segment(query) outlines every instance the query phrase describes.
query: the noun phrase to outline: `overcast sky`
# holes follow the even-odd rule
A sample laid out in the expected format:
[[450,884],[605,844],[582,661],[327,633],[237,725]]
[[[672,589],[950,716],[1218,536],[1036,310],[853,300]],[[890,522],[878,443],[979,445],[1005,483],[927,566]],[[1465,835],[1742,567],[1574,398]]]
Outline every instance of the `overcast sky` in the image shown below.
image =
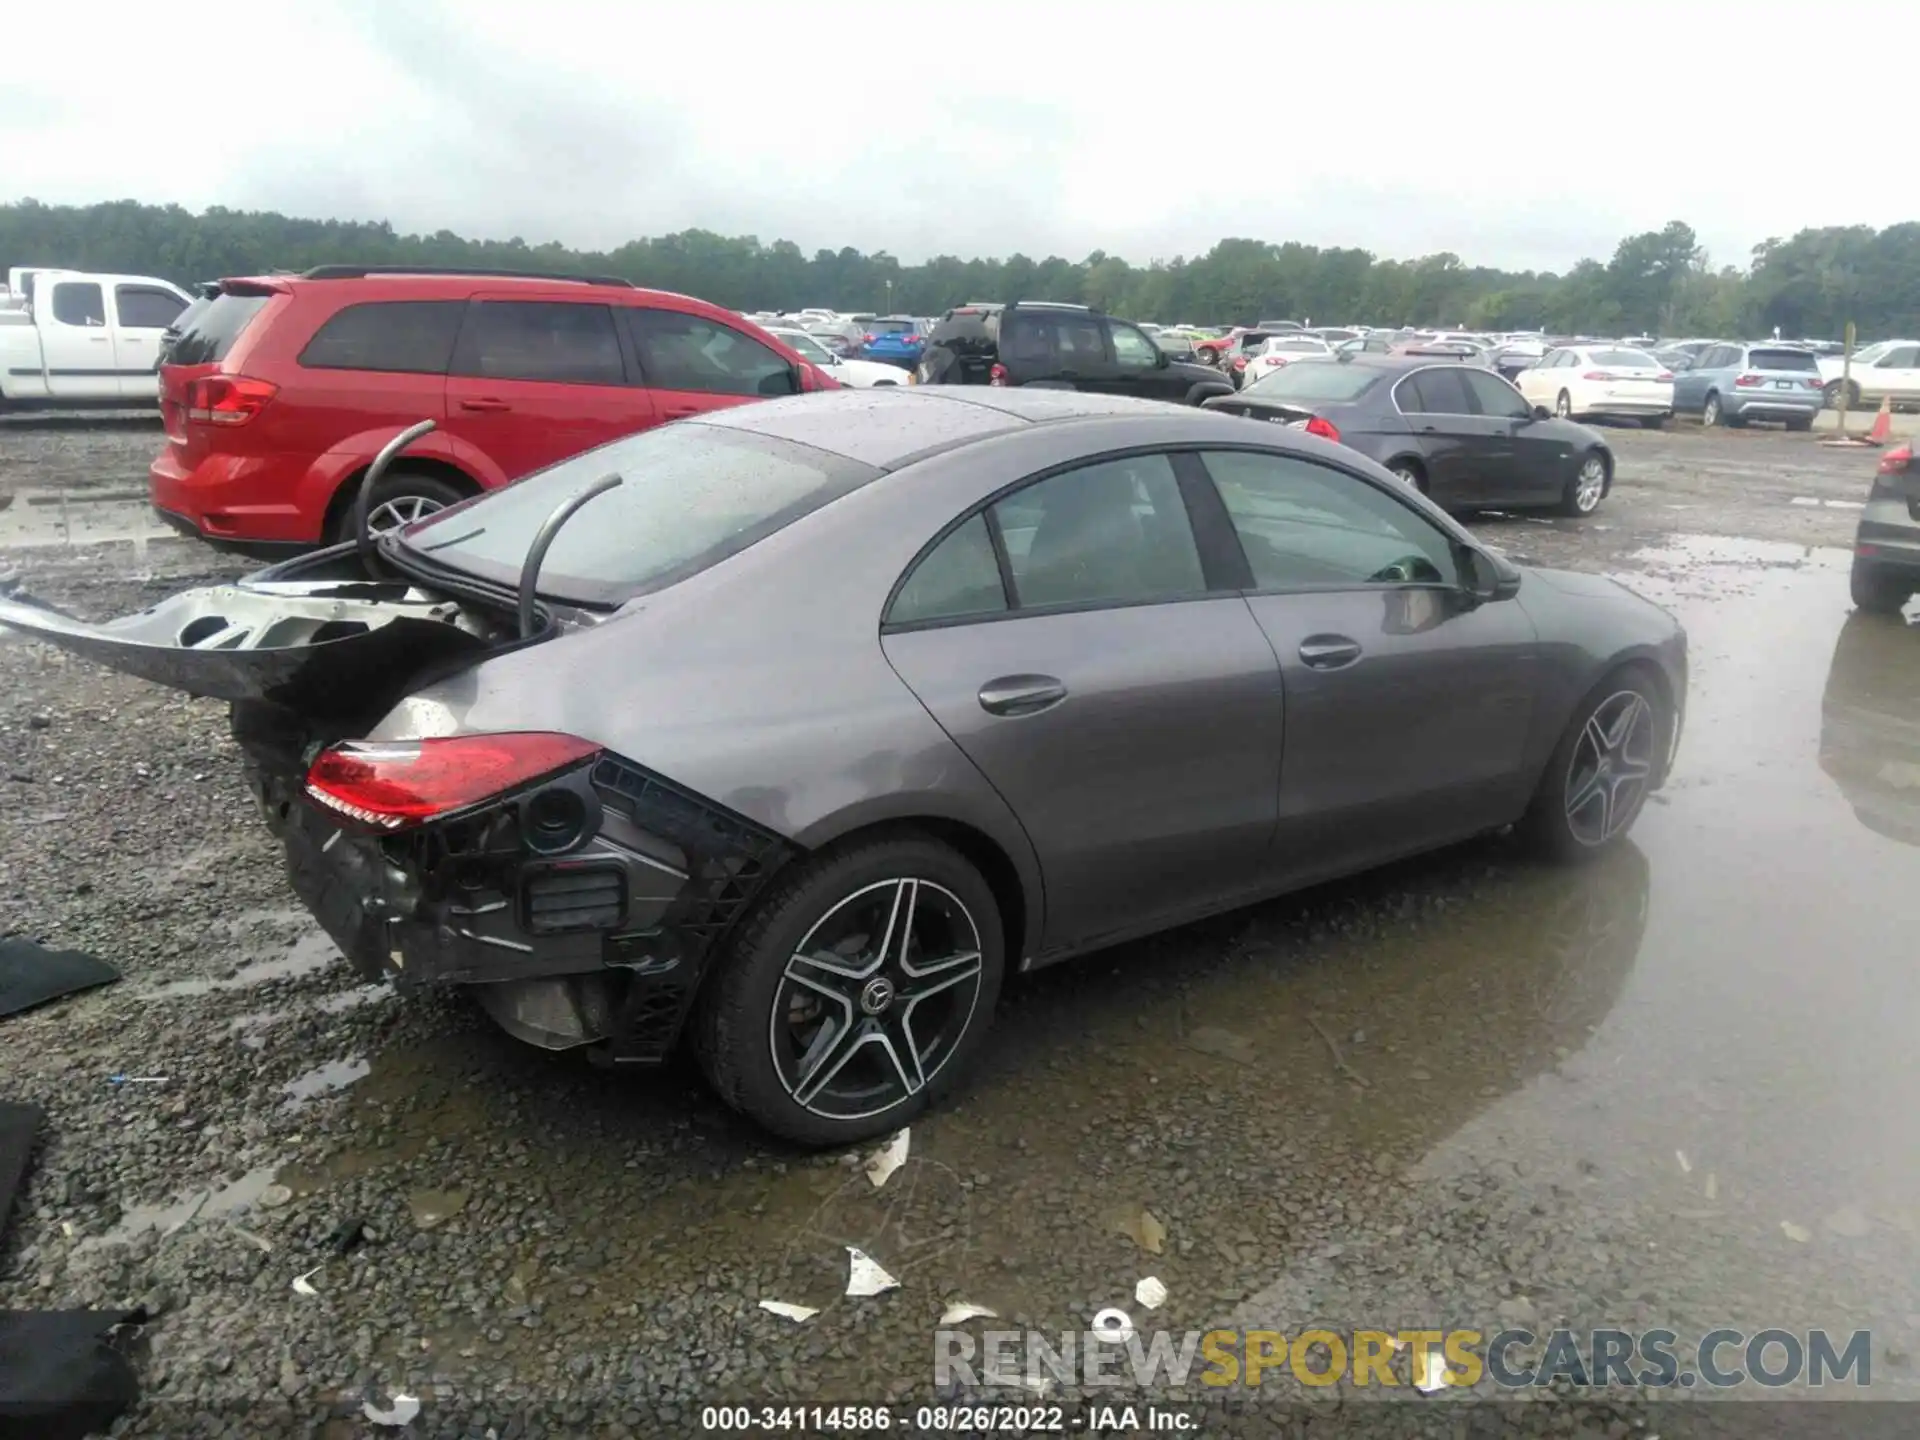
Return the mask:
[[[1872,127],[1839,123],[1875,90],[1882,60],[1913,54],[1920,8],[1850,2],[1844,33],[1807,7],[1566,0],[1494,3],[1107,0],[808,0],[594,4],[579,0],[312,0],[213,9],[78,2],[13,6],[0,30],[0,196],[77,203],[116,198],[390,221],[398,228],[598,247],[690,227],[900,256],[1116,253],[1136,262],[1202,252],[1224,235],[1362,247],[1389,258],[1452,250],[1468,263],[1557,270],[1675,217],[1693,224],[1716,262],[1745,263],[1753,243],[1807,226],[1919,219],[1900,155],[1864,153]],[[1826,56],[1845,67],[1833,101],[1813,81]]]

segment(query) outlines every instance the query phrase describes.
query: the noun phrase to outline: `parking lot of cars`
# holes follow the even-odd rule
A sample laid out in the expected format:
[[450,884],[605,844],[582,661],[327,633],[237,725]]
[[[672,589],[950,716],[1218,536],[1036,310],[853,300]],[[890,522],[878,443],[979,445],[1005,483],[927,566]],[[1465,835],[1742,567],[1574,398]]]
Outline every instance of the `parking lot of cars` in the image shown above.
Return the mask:
[[[122,983],[0,1023],[10,1079],[56,1115],[0,1284],[0,1305],[146,1305],[140,1435],[254,1405],[357,1417],[363,1397],[405,1391],[469,1420],[567,1434],[608,1405],[649,1422],[724,1398],[917,1395],[935,1322],[961,1303],[1046,1330],[1081,1329],[1152,1275],[1169,1294],[1153,1324],[1510,1325],[1857,1323],[1913,1354],[1920,1128],[1905,1101],[1914,1021],[1904,922],[1920,825],[1914,799],[1920,512],[1907,448],[1825,449],[1827,361],[1802,347],[1705,341],[1676,369],[1657,345],[1272,325],[1174,336],[1076,305],[972,303],[938,317],[736,314],[601,281],[326,274],[228,288],[173,337],[159,420],[24,413],[0,428],[0,930],[111,958]],[[233,586],[256,563],[206,539],[355,546],[293,562],[264,590]],[[383,444],[420,417],[437,425],[373,478],[360,530],[353,502]],[[1632,1428],[1634,1396],[1601,1388],[1574,1423]],[[849,1298],[846,1246],[885,1265],[898,1287]],[[909,1127],[900,1173],[869,1181],[864,1148]],[[1501,1420],[1523,1435],[1570,1428],[1515,1404]],[[536,543],[562,502],[623,476]],[[561,1050],[618,1037],[601,1068]]]

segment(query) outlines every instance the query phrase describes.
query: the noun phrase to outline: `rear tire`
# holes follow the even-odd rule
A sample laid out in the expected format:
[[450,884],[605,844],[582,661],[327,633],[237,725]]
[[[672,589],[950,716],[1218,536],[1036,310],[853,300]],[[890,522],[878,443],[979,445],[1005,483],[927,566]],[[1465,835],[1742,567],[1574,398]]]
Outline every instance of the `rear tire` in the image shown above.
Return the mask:
[[1397,460],[1388,467],[1391,473],[1403,482],[1423,495],[1428,494],[1428,484],[1424,470],[1416,462],[1409,460]]
[[1853,560],[1850,576],[1850,588],[1852,601],[1860,611],[1871,614],[1898,615],[1914,592],[1914,585],[1906,575],[1857,557]]
[[[1609,674],[1582,701],[1548,761],[1531,804],[1517,829],[1524,843],[1548,857],[1566,864],[1588,861],[1620,842],[1638,817],[1671,739],[1672,716],[1662,689],[1647,666],[1632,663]],[[1611,752],[1595,742],[1612,741]],[[1604,750],[1608,765],[1597,764]]]
[[[975,868],[948,846],[914,834],[899,834],[822,852],[781,875],[717,957],[701,998],[692,1036],[696,1056],[713,1090],[730,1106],[776,1135],[810,1146],[840,1146],[898,1130],[958,1083],[988,1031],[1004,972],[1005,954],[1000,915],[991,890]],[[976,983],[960,982],[914,1002],[916,959],[938,979],[943,958],[977,953]],[[897,933],[881,916],[909,911],[917,917],[906,931],[909,948],[879,947],[873,936]],[[850,998],[836,998],[793,976],[803,949],[832,963],[798,966],[811,979],[848,989]],[[840,1033],[866,1037],[836,1054],[834,1022]],[[873,994],[877,979],[891,976],[891,1000]],[[925,1056],[899,1056],[904,1033]],[[875,952],[886,962],[870,976],[863,971]],[[916,897],[890,911],[895,893]],[[816,1061],[809,1046],[826,1042]],[[837,928],[855,926],[836,942]]]
[[1824,395],[1827,408],[1838,409],[1843,388],[1845,389],[1847,408],[1851,410],[1858,409],[1860,402],[1860,393],[1857,384],[1836,379],[1825,386]]
[[1562,419],[1570,419],[1574,416],[1569,392],[1563,390],[1558,395],[1555,406],[1555,415]]
[[[370,500],[369,519],[376,532],[383,528],[381,521],[399,519],[403,524],[448,507],[468,497],[468,492],[438,475],[396,466],[380,479]],[[362,482],[356,479],[349,487],[343,508],[333,523],[332,543],[342,543],[355,539],[354,529],[358,485]]]
[[1716,428],[1728,423],[1720,398],[1717,393],[1710,392],[1705,398],[1701,413],[1701,422],[1704,428]]

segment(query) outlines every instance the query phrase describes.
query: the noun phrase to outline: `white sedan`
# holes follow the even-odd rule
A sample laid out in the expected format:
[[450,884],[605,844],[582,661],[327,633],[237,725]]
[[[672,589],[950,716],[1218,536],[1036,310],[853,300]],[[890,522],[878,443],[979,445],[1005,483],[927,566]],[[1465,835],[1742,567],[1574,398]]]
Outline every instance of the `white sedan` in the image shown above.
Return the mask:
[[871,388],[907,385],[911,372],[899,367],[877,362],[844,358],[836,355],[815,336],[803,330],[784,327],[768,327],[768,333],[774,335],[839,383],[854,388]]
[[1308,358],[1331,358],[1335,353],[1332,345],[1320,338],[1308,336],[1271,337],[1249,356],[1238,376],[1241,385],[1249,385],[1295,361]]
[[1674,375],[1648,352],[1621,346],[1600,346],[1555,348],[1515,377],[1515,383],[1530,404],[1546,407],[1562,418],[1609,416],[1633,418],[1660,423],[1674,412]]

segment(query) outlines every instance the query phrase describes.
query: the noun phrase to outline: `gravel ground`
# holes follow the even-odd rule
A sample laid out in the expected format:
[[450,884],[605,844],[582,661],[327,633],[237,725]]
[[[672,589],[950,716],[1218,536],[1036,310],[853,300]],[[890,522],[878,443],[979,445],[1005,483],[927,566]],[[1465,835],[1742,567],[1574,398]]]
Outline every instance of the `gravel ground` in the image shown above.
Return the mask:
[[[125,971],[121,984],[5,1021],[0,1095],[46,1105],[51,1125],[0,1258],[0,1306],[145,1305],[141,1404],[127,1435],[372,1434],[359,1405],[405,1390],[429,1402],[416,1435],[682,1435],[700,1430],[702,1404],[929,1400],[937,1316],[956,1298],[1049,1332],[1084,1329],[1099,1308],[1125,1305],[1143,1328],[1568,1324],[1873,1327],[1876,1395],[1907,1396],[1920,1319],[1911,939],[1912,850],[1865,816],[1913,807],[1915,691],[1843,681],[1841,654],[1866,653],[1869,675],[1915,673],[1914,634],[1848,619],[1842,557],[1873,460],[1779,433],[1671,431],[1615,431],[1621,478],[1590,523],[1484,518],[1480,530],[1521,557],[1618,573],[1680,613],[1694,635],[1696,679],[1681,772],[1614,862],[1577,876],[1539,868],[1488,842],[1118,949],[1017,985],[967,1092],[914,1129],[908,1165],[877,1191],[846,1157],[786,1152],[725,1113],[685,1072],[611,1075],[516,1044],[461,1001],[406,1002],[355,981],[290,898],[275,849],[251,813],[221,708],[99,671],[40,646],[0,640],[0,929],[103,955]],[[1829,1406],[1650,1405],[1625,1392],[1558,1404],[1330,1398],[1276,1385],[1248,1412],[1212,1411],[1205,1434],[1814,1434]],[[100,618],[247,567],[177,539],[60,544],[41,505],[0,559],[38,595]],[[151,423],[0,427],[0,498],[136,491],[157,435]],[[867,1250],[903,1282],[876,1299],[843,1298],[847,1244]],[[105,499],[80,509],[142,530],[137,503]],[[1129,1298],[1149,1273],[1171,1292],[1152,1319]],[[821,1307],[800,1326],[757,1309],[763,1297]],[[1848,1434],[1879,1413],[1847,1405]]]

